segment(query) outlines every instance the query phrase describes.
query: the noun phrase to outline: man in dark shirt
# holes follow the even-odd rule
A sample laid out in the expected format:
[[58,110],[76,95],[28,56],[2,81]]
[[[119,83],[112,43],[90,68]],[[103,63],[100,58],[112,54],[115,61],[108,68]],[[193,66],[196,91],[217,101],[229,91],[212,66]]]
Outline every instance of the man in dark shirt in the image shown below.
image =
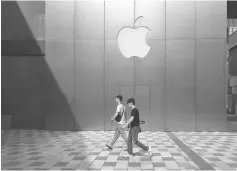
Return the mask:
[[139,141],[138,140],[138,134],[140,131],[140,125],[139,112],[135,105],[135,99],[133,98],[129,98],[127,102],[128,106],[132,108],[131,114],[131,118],[129,120],[123,127],[126,128],[130,123],[130,128],[129,132],[127,145],[128,147],[128,154],[125,154],[124,157],[127,157],[133,155],[133,152],[132,141],[138,146],[144,150],[149,152],[150,154],[151,150],[151,147],[147,146],[146,146]]

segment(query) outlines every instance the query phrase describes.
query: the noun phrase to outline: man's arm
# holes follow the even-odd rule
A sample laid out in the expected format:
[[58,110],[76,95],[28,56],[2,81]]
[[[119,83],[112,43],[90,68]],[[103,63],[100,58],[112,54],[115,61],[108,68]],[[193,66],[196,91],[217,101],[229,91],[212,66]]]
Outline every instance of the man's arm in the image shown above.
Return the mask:
[[131,117],[128,122],[124,125],[124,129],[125,128],[134,120],[134,116],[131,116]]
[[119,112],[116,111],[116,112],[112,118],[111,117],[111,121],[112,121],[116,118],[119,113]]

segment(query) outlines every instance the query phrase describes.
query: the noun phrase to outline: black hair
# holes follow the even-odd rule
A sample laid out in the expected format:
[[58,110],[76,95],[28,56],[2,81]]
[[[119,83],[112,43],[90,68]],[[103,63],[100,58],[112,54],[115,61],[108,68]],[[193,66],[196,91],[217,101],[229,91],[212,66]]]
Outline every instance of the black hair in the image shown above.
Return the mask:
[[117,98],[121,101],[120,102],[124,99],[123,98],[121,95],[117,95],[116,98]]
[[127,100],[127,104],[132,103],[134,106],[135,104],[135,99],[134,98],[130,98]]

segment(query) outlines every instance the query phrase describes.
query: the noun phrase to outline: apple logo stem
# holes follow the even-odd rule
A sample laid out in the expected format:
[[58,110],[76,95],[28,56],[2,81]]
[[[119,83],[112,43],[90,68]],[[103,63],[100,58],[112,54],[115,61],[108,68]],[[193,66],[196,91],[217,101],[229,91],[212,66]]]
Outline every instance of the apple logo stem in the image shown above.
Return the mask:
[[127,58],[135,57],[144,58],[149,52],[151,48],[147,43],[146,38],[147,34],[150,30],[148,27],[144,26],[136,26],[136,22],[144,16],[140,16],[134,21],[133,26],[133,27],[128,26],[121,28],[119,32],[118,33],[118,46],[122,54]]
[[134,28],[136,28],[136,24],[137,20],[140,20],[138,19],[143,18],[143,16],[141,16],[137,18],[134,22]]

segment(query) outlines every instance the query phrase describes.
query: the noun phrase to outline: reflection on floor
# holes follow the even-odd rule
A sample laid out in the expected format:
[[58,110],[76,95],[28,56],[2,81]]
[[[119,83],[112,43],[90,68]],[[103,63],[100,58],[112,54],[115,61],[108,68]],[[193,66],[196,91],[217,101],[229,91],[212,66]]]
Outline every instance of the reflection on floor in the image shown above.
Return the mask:
[[65,132],[55,131],[27,130],[12,130],[2,132],[2,170],[91,170],[198,170],[202,169],[211,170],[237,170],[237,133],[225,132],[179,132],[175,133],[155,132],[143,132],[139,134],[139,140],[144,143],[152,146],[152,156],[136,147],[134,147],[135,156],[127,158],[122,156],[127,152],[123,150],[127,147],[120,136],[112,151],[108,149],[103,145],[110,141],[113,136],[113,132],[109,131],[97,131],[75,132],[63,131]]

